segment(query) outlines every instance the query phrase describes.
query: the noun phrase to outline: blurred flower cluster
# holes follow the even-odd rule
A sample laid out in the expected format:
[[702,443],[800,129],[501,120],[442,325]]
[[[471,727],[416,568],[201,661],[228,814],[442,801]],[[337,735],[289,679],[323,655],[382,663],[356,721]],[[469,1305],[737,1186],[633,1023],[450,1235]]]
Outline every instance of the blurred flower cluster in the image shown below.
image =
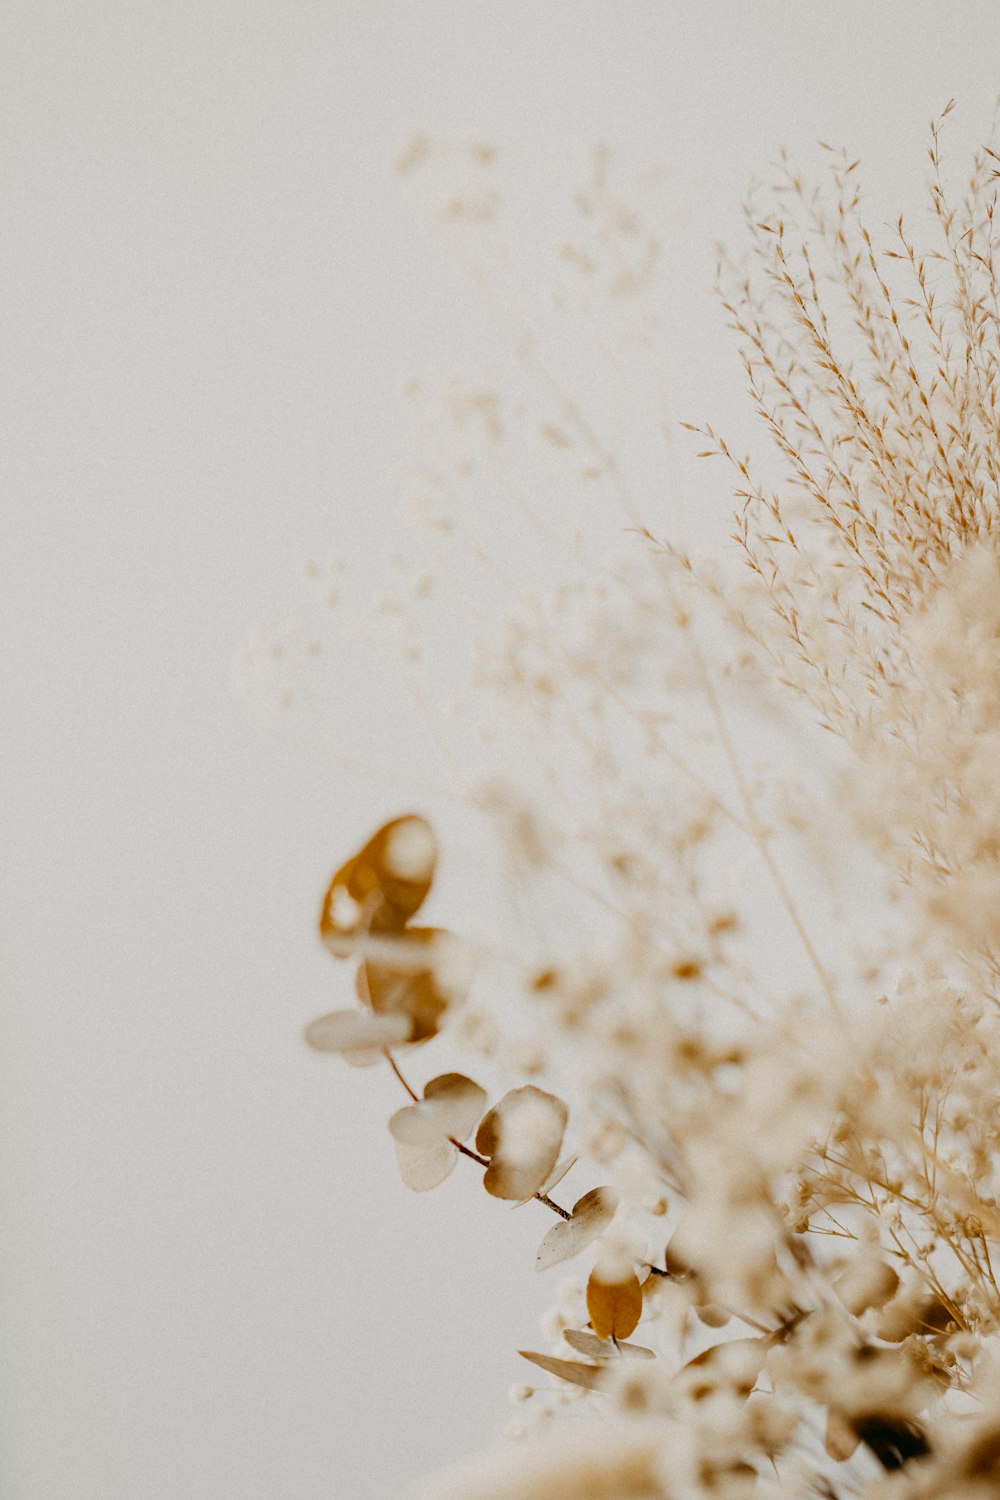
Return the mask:
[[[427,575],[490,562],[462,491],[478,479],[494,487],[538,552],[550,525],[546,494],[579,491],[579,538],[523,589],[502,636],[478,645],[469,673],[481,753],[464,789],[500,842],[512,887],[531,916],[515,946],[485,918],[475,935],[413,925],[446,852],[422,812],[397,814],[336,871],[322,906],[320,934],[337,961],[357,967],[356,997],[307,1028],[310,1046],[397,1072],[401,1106],[389,1123],[404,1183],[425,1191],[460,1163],[503,1201],[537,1200],[552,1219],[538,1246],[537,1270],[563,1269],[541,1348],[525,1350],[518,1442],[421,1490],[428,1500],[729,1500],[757,1496],[986,1498],[1000,1488],[1000,1007],[1000,316],[993,219],[998,158],[983,148],[965,190],[952,197],[941,165],[939,120],[931,129],[928,224],[875,237],[866,224],[855,161],[833,153],[815,185],[788,167],[747,205],[748,253],[719,261],[719,287],[764,435],[753,461],[702,422],[698,446],[731,465],[737,494],[731,544],[698,555],[650,521],[649,465],[635,459],[629,424],[648,420],[659,442],[665,420],[654,381],[648,411],[625,410],[616,369],[654,370],[664,332],[659,290],[667,256],[602,151],[575,205],[577,232],[558,247],[559,285],[529,318],[498,234],[504,211],[494,152],[416,140],[399,163],[407,182],[440,173],[439,215],[465,268],[514,327],[513,393],[455,380],[414,391],[443,457],[414,466],[414,508],[428,546],[427,568],[409,560],[394,608],[427,705],[439,621]],[[605,403],[572,384],[578,357],[558,358],[571,321],[606,361]],[[443,1030],[468,1058],[469,1073],[437,1072],[428,1061]],[[510,1085],[493,1100],[476,1079],[477,1057]],[[471,710],[459,701],[434,729],[465,733]],[[614,545],[596,516],[617,515]]]

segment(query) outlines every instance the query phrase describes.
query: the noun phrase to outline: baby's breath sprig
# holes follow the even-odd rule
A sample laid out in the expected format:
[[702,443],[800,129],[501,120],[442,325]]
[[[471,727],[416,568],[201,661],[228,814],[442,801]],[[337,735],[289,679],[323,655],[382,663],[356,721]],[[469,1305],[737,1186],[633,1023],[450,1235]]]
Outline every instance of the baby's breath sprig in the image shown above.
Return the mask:
[[[1000,154],[984,147],[958,200],[947,184],[941,142],[950,105],[930,130],[930,244],[900,216],[881,237],[866,219],[857,159],[825,148],[826,176],[815,188],[784,159],[771,190],[747,205],[748,257],[720,260],[720,290],[765,444],[745,457],[708,423],[692,424],[704,456],[722,456],[735,478],[734,567],[714,569],[644,523],[644,489],[607,434],[616,427],[524,325],[517,295],[489,286],[488,253],[503,220],[495,153],[416,142],[400,169],[457,166],[467,180],[439,218],[499,312],[513,299],[518,367],[537,393],[539,416],[473,381],[450,386],[445,404],[461,441],[455,463],[420,469],[438,538],[456,533],[461,487],[475,475],[478,433],[498,492],[528,491],[519,447],[515,487],[496,480],[509,432],[537,429],[546,476],[604,488],[639,553],[532,596],[477,664],[477,687],[499,703],[494,742],[532,745],[523,787],[495,777],[469,795],[495,826],[530,912],[529,956],[514,965],[529,1038],[510,1041],[512,1017],[480,1030],[461,939],[416,922],[435,875],[438,844],[427,820],[413,813],[389,821],[334,875],[321,906],[320,937],[336,958],[355,960],[357,1005],[314,1020],[305,1033],[312,1048],[392,1069],[407,1097],[388,1124],[405,1184],[433,1189],[463,1156],[480,1168],[487,1193],[510,1204],[538,1201],[555,1215],[535,1257],[541,1273],[588,1254],[589,1269],[563,1282],[545,1326],[550,1348],[520,1352],[555,1384],[518,1392],[543,1429],[563,1403],[593,1404],[606,1421],[593,1445],[585,1425],[428,1490],[429,1500],[573,1497],[732,1500],[775,1494],[842,1500],[987,1500],[1000,1483],[1000,781],[1000,306],[994,225]],[[611,155],[601,152],[557,259],[569,286],[551,302],[560,319],[578,304],[590,329],[603,296],[625,311],[623,340],[599,339],[601,372],[656,352],[659,243],[613,187]],[[527,1081],[493,1103],[473,1077],[444,1072],[416,1090],[400,1063],[445,1027]],[[577,1157],[564,1152],[570,1105],[541,1084],[555,1077],[570,1101],[580,1150],[610,1179],[564,1208],[551,1193]],[[549,943],[542,915],[554,885],[577,904],[572,940]],[[534,536],[552,538],[535,497],[523,506]],[[503,287],[517,284],[504,250]]]

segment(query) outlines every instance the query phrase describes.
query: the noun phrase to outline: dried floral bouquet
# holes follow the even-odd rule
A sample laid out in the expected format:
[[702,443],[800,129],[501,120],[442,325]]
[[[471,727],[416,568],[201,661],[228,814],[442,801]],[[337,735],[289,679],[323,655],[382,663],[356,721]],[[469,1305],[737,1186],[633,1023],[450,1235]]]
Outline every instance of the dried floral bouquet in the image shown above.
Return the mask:
[[[526,602],[500,643],[480,658],[476,692],[492,698],[507,777],[482,780],[469,794],[496,823],[512,870],[540,913],[554,884],[577,902],[577,918],[540,931],[503,972],[504,1007],[489,986],[490,951],[418,920],[435,874],[439,846],[429,821],[413,811],[391,819],[334,874],[321,907],[320,934],[333,956],[356,966],[356,1000],[307,1027],[310,1047],[394,1070],[401,1105],[388,1124],[405,1184],[430,1190],[462,1160],[495,1199],[539,1202],[552,1216],[536,1265],[570,1269],[546,1326],[548,1348],[526,1351],[525,1441],[420,1491],[435,1500],[561,1500],[767,1496],[991,1498],[1000,1493],[1000,1294],[993,1263],[1000,1231],[1000,323],[994,225],[998,156],[984,147],[965,190],[951,196],[940,161],[940,119],[931,129],[929,229],[870,232],[862,212],[857,163],[833,152],[816,187],[789,168],[747,206],[748,256],[719,264],[719,288],[766,438],[755,464],[702,424],[700,448],[732,464],[738,498],[730,555],[700,560],[647,525],[641,485],[531,336],[517,350],[546,410],[540,422],[490,392],[450,387],[451,415],[501,449],[518,412],[574,481],[613,496],[630,528],[622,558]],[[612,309],[620,337],[609,358],[652,348],[663,256],[641,213],[618,197],[602,153],[577,204],[581,234],[559,252],[566,271]],[[501,214],[491,151],[468,152],[469,179],[442,210],[479,282],[488,282],[469,244]],[[493,1102],[474,1078],[425,1064],[442,1029],[516,1085]],[[475,465],[427,470],[438,537],[454,534],[444,495]],[[434,168],[436,147],[418,140],[400,166],[410,174]]]

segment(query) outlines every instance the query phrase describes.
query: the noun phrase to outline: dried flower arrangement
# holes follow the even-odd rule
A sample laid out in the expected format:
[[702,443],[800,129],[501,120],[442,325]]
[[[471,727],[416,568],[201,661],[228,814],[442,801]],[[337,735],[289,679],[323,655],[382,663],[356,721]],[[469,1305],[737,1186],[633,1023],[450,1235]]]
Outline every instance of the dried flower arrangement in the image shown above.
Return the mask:
[[[549,1349],[522,1353],[551,1383],[522,1389],[527,1437],[500,1457],[430,1483],[430,1500],[597,1500],[748,1495],[986,1497],[1000,1492],[1000,1292],[992,1259],[1000,1239],[1000,318],[994,231],[998,155],[984,147],[957,203],[946,189],[939,142],[944,114],[930,133],[930,248],[900,220],[884,245],[865,226],[856,162],[834,153],[818,187],[791,170],[747,207],[748,259],[719,264],[721,296],[768,441],[757,467],[704,425],[701,450],[733,465],[737,495],[732,557],[704,561],[647,528],[640,491],[532,336],[517,344],[546,412],[525,420],[573,484],[613,496],[630,526],[623,558],[525,601],[503,640],[481,656],[475,690],[498,704],[492,735],[525,778],[483,779],[473,792],[544,919],[547,890],[569,891],[576,915],[534,935],[503,978],[519,997],[501,1016],[483,979],[492,957],[440,928],[415,925],[435,876],[439,845],[427,819],[411,811],[386,823],[333,876],[321,907],[320,937],[337,960],[355,963],[357,1003],[311,1022],[310,1047],[394,1070],[406,1100],[388,1123],[404,1183],[428,1191],[465,1157],[495,1199],[540,1202],[555,1218],[538,1247],[537,1270],[575,1264],[548,1322]],[[559,254],[583,301],[613,307],[621,351],[647,356],[657,335],[656,288],[664,257],[640,213],[615,195],[605,153],[577,201],[582,233]],[[500,212],[490,150],[454,151],[471,177],[441,212],[461,236],[493,226]],[[408,1072],[442,1030],[513,1077],[499,1100],[463,1073],[433,1075],[418,1091]],[[454,384],[446,395],[453,425],[500,449],[524,407]],[[456,532],[449,497],[475,466],[465,449],[451,469],[425,467],[428,525],[446,543]],[[418,139],[400,164],[411,175],[435,166],[443,152]],[[481,284],[484,266],[463,238],[460,250]],[[559,1193],[572,1170],[583,1192]]]

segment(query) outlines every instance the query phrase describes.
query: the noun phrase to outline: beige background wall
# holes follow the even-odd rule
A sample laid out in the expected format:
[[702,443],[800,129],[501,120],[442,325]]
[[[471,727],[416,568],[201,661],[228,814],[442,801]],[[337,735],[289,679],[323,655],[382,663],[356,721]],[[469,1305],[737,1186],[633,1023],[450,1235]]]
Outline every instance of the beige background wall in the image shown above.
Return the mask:
[[[442,772],[412,725],[383,750],[393,789],[337,771],[329,745],[393,721],[360,643],[321,712],[261,718],[233,704],[229,665],[255,619],[280,619],[299,595],[304,560],[341,545],[365,574],[395,526],[394,466],[406,453],[400,386],[414,369],[491,361],[495,335],[486,316],[403,204],[387,163],[411,127],[497,141],[522,185],[521,214],[578,179],[591,141],[606,139],[632,161],[667,161],[673,399],[688,412],[738,422],[739,381],[710,296],[713,242],[737,236],[740,193],[784,143],[847,142],[863,159],[876,199],[916,201],[929,114],[957,95],[954,153],[985,134],[1000,78],[1000,13],[994,3],[628,3],[432,0],[416,3],[9,0],[0,19],[4,428],[2,452],[3,1002],[0,1018],[0,1491],[11,1500],[382,1500],[405,1478],[478,1444],[506,1419],[505,1392],[547,1293],[530,1271],[539,1218],[500,1210],[460,1173],[434,1198],[413,1199],[400,1187],[381,1122],[398,1101],[389,1080],[347,1072],[304,1053],[299,1028],[343,993],[311,930],[318,893],[342,850]],[[681,445],[677,508],[690,517],[720,494]],[[456,834],[449,889],[460,907],[462,837]]]

